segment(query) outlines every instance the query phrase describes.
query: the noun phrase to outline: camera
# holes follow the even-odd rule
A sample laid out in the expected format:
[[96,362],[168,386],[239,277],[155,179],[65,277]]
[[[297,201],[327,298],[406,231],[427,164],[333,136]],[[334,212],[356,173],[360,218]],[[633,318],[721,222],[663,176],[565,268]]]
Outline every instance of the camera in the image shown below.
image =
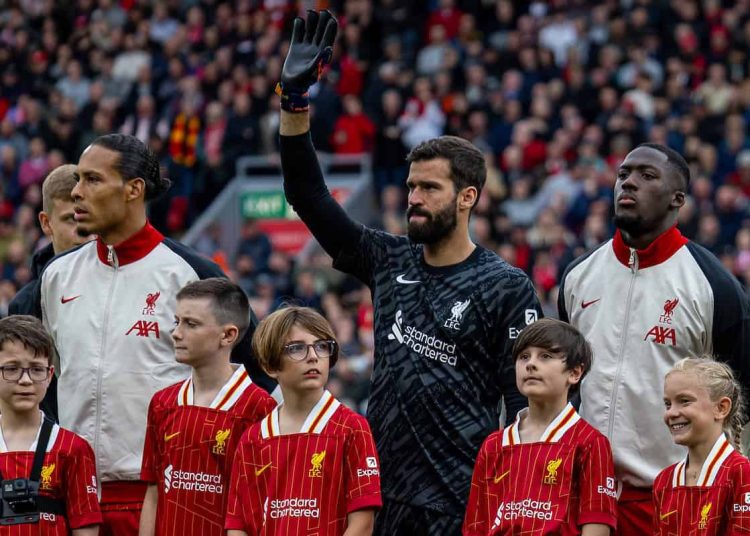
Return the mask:
[[39,511],[37,506],[38,488],[38,482],[34,482],[28,479],[18,478],[19,479],[2,480],[0,483],[0,490],[2,505],[2,512],[0,518],[0,525],[12,525],[24,523],[35,523],[39,521]]

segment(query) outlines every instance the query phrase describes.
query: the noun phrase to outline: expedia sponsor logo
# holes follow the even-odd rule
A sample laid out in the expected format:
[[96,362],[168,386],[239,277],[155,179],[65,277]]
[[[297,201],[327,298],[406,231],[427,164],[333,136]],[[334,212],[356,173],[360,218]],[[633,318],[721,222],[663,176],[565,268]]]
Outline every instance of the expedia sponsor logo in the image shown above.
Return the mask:
[[617,499],[616,482],[613,477],[606,477],[606,487],[601,485],[597,486],[597,491],[599,494],[603,494],[615,499]]
[[164,476],[165,494],[172,490],[196,491],[199,492],[219,494],[223,493],[223,486],[221,474],[214,474],[199,472],[193,472],[183,471],[176,469],[170,464],[164,471]]
[[292,498],[288,499],[275,499],[270,502],[269,517],[272,519],[295,518],[313,518],[318,519],[320,516],[320,509],[318,505],[317,499]]
[[357,473],[358,478],[364,477],[379,476],[379,472],[377,464],[377,459],[374,457],[367,457],[366,459],[367,469],[358,468]]
[[745,513],[750,512],[750,493],[744,493],[744,504],[740,504],[736,503],[733,504],[733,512],[738,513]]
[[528,498],[521,501],[507,501],[500,503],[496,515],[495,521],[492,528],[498,527],[503,520],[512,521],[520,518],[535,519],[549,521],[553,519],[552,505],[552,501],[538,501]]
[[412,351],[422,356],[435,361],[448,364],[455,367],[457,363],[456,347],[455,343],[451,344],[444,341],[437,337],[429,335],[412,326],[403,324],[402,312],[400,309],[396,314],[394,322],[391,329],[392,333],[388,335],[388,340],[396,340],[400,343],[407,345]]

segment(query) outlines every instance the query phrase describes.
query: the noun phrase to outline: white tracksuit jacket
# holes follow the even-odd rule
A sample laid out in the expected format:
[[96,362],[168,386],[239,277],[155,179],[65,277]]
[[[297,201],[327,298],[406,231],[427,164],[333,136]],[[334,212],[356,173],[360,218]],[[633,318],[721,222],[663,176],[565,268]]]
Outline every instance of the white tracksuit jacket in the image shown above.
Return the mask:
[[178,290],[187,283],[195,280],[224,275],[217,265],[182,245],[164,237],[148,223],[139,233],[117,246],[108,246],[100,241],[91,242],[54,258],[43,271],[40,290],[43,322],[54,339],[59,356],[58,406],[60,425],[88,439],[95,453],[98,472],[102,481],[139,480],[148,406],[153,393],[188,377],[189,367],[176,363],[170,335]]
[[750,380],[750,304],[738,281],[727,272],[712,253],[685,238],[673,227],[645,249],[637,251],[626,246],[618,231],[613,239],[573,262],[566,270],[561,283],[558,306],[560,318],[577,327],[591,344],[594,356],[592,369],[582,383],[580,415],[609,438],[613,451],[617,475],[623,483],[638,487],[650,487],[659,471],[684,458],[686,450],[674,444],[664,422],[663,377],[678,360],[689,355],[714,354],[718,359],[728,362],[747,386]]

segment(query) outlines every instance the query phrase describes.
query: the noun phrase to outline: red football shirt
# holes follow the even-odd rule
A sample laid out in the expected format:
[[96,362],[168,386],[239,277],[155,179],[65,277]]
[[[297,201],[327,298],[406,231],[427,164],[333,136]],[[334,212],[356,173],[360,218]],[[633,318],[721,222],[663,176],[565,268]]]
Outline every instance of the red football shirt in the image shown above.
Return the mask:
[[504,430],[491,434],[482,445],[474,469],[463,534],[467,536],[478,536],[515,534],[542,535],[581,535],[581,524],[598,523],[616,527],[616,485],[611,450],[607,439],[579,416],[569,403],[547,428],[539,441],[532,443],[521,443],[518,424],[528,410],[520,412],[515,422]]
[[[85,440],[72,432],[54,425],[49,439],[40,479],[40,494],[64,501],[66,509],[66,516],[48,513],[41,513],[39,524],[25,524],[5,526],[0,531],[5,536],[67,536],[71,530],[102,523],[102,518],[98,504],[96,470],[93,451]],[[30,446],[28,451],[9,451],[0,433],[0,473],[3,479],[29,478],[36,448],[36,441]]]
[[379,508],[382,504],[380,491],[379,462],[370,429],[366,419],[341,404],[326,390],[323,396],[309,414],[299,434],[279,435],[279,412],[278,408],[262,421],[252,426],[242,438],[232,475],[226,528],[242,530],[251,535],[339,536],[345,532],[347,515],[354,511],[367,508]]
[[725,536],[750,534],[750,461],[735,450],[723,434],[717,440],[702,467],[695,486],[687,486],[685,475],[687,459],[660,472],[654,483],[653,494],[655,507],[654,524],[654,535],[705,536]]
[[222,535],[228,495],[227,491],[235,450],[245,430],[268,414],[277,403],[261,388],[253,384],[244,368],[240,366],[218,393],[209,407],[194,406],[192,378],[156,392],[150,403],[141,475],[142,480],[157,485],[158,497],[156,520],[156,535],[203,536]]

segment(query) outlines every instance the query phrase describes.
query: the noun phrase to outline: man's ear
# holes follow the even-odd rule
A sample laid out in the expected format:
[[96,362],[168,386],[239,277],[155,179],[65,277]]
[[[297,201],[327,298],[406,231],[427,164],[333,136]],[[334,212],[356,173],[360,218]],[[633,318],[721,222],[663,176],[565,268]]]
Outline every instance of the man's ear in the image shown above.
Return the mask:
[[48,237],[52,237],[52,229],[50,223],[50,217],[45,211],[40,211],[38,215],[38,219],[42,230],[44,234]]
[[125,186],[126,196],[126,201],[132,201],[141,197],[145,198],[145,181],[142,177],[137,177],[127,181]]
[[681,208],[685,204],[686,194],[682,190],[678,190],[673,193],[672,201],[670,206],[677,209]]
[[462,189],[458,194],[458,208],[461,210],[470,210],[476,203],[478,196],[478,191],[476,187],[472,186],[469,186]]

